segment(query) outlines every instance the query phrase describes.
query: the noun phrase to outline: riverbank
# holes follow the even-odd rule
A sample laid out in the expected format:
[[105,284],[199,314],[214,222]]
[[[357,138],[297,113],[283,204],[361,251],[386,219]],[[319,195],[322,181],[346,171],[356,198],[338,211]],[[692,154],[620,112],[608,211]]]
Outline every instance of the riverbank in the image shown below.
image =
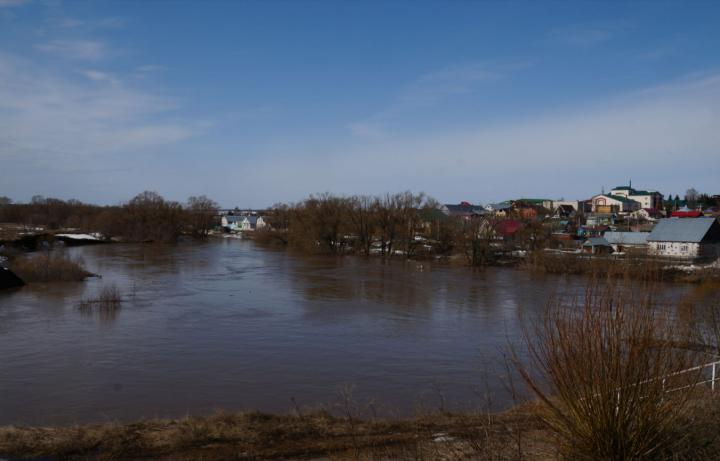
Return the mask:
[[[324,407],[284,415],[245,411],[234,413],[218,412],[209,416],[189,415],[183,418],[142,420],[127,424],[110,423],[54,427],[0,426],[0,456],[22,459],[66,460],[134,460],[179,461],[272,460],[285,459],[351,461],[436,461],[486,460],[509,461],[561,461],[555,436],[542,420],[542,404],[530,402],[502,413],[470,412],[422,412],[410,417],[374,417],[371,411],[353,406],[332,410]],[[706,388],[695,390],[695,395],[682,412],[672,430],[672,437],[661,452],[651,459],[680,459],[687,461],[715,459],[720,443],[715,435],[720,427],[720,398]]]
[[413,453],[422,455],[416,460],[452,458],[461,453],[472,455],[493,455],[493,459],[520,459],[551,460],[551,449],[547,442],[548,433],[529,405],[496,415],[471,412],[420,413],[408,418],[375,418],[350,403],[341,417],[324,407],[286,415],[270,414],[253,411],[230,413],[219,412],[210,416],[190,416],[180,419],[143,420],[128,424],[99,424],[76,426],[39,428],[19,426],[0,427],[0,454],[26,456],[50,456],[55,458],[128,460],[138,458],[164,460],[291,459],[406,459]]

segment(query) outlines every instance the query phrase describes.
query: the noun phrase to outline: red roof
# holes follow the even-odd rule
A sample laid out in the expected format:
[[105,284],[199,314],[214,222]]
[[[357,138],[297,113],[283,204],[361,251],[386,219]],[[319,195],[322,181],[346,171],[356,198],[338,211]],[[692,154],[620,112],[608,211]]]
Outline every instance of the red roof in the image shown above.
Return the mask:
[[490,223],[495,231],[496,235],[505,236],[510,236],[517,232],[520,227],[523,227],[519,221],[512,219],[505,219],[503,220],[491,220]]
[[671,214],[670,217],[687,218],[697,218],[701,216],[703,216],[702,212],[684,212],[676,211]]

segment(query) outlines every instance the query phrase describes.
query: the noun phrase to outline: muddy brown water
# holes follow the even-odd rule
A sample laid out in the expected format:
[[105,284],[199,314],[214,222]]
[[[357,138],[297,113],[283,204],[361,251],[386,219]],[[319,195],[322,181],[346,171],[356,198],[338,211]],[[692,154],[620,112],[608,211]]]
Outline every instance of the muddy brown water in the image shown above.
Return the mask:
[[[497,345],[520,338],[519,316],[524,312],[531,315],[544,305],[553,291],[575,288],[581,279],[534,274],[530,272],[495,268],[474,272],[465,268],[421,267],[403,262],[314,256],[263,246],[250,241],[214,239],[207,242],[168,245],[116,244],[70,248],[71,253],[83,256],[88,269],[103,276],[80,283],[35,284],[0,292],[0,424],[65,424],[77,422],[127,421],[142,417],[177,417],[187,413],[207,414],[217,410],[257,409],[270,412],[289,412],[292,397],[300,407],[337,402],[337,389],[347,383],[356,386],[355,394],[362,403],[374,398],[376,404],[408,413],[423,404],[432,409],[439,401],[432,382],[439,380],[448,406],[466,407],[477,402],[472,387],[480,389],[484,385],[477,372],[481,355],[498,355]],[[122,306],[115,314],[84,314],[74,307],[81,296],[96,293],[102,285],[115,282],[124,294]],[[502,395],[498,381],[492,380],[492,389]]]

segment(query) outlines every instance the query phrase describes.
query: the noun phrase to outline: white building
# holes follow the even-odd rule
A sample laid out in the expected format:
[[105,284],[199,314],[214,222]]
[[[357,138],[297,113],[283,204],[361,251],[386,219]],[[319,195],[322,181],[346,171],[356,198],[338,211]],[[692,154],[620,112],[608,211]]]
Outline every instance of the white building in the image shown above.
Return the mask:
[[593,212],[613,213],[611,212],[630,213],[636,211],[642,208],[641,204],[638,202],[620,195],[613,195],[602,194],[592,197]]
[[648,237],[649,253],[654,255],[682,258],[692,258],[704,256],[720,256],[720,226],[715,218],[702,218],[688,219],[670,218],[660,220]]
[[612,190],[610,195],[620,196],[637,201],[641,204],[641,208],[662,208],[663,204],[663,195],[656,191],[650,190],[636,190],[631,187],[617,187]]

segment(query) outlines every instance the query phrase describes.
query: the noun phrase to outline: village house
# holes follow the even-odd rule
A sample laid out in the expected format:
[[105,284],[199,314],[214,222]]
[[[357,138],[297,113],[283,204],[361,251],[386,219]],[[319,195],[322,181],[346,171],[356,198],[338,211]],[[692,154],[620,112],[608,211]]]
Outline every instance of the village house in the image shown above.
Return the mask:
[[244,231],[249,231],[253,230],[253,231],[257,229],[257,224],[259,217],[257,216],[245,216],[243,221],[242,222],[241,229]]
[[643,208],[631,214],[631,216],[639,220],[654,221],[660,219],[664,217],[664,213],[656,209],[652,208]]
[[704,212],[696,211],[675,211],[670,214],[670,218],[696,218],[705,217],[703,213]]
[[242,224],[246,217],[244,216],[223,216],[221,220],[221,226],[227,228],[231,230],[240,229],[242,226]]
[[493,235],[496,240],[511,240],[515,234],[522,226],[520,222],[514,219],[488,219],[490,220],[485,220],[481,226],[481,231],[488,232]]
[[593,197],[592,196],[593,212],[610,213],[630,213],[641,209],[641,203],[632,199],[619,195],[614,195],[600,194]]
[[485,211],[497,217],[506,217],[512,212],[513,208],[513,203],[503,203],[501,204],[489,204],[484,207]]
[[583,237],[601,237],[607,232],[611,230],[610,226],[602,225],[600,226],[580,226],[578,229],[578,236]]
[[639,202],[642,208],[663,208],[664,196],[657,191],[647,190],[636,190],[632,188],[630,183],[630,187],[617,187],[611,190],[611,195],[620,196]]
[[476,213],[482,210],[482,207],[478,205],[473,205],[467,202],[462,202],[457,205],[451,205],[447,204],[440,207],[440,210],[448,216],[458,216],[464,219],[468,219],[471,217],[472,213]]
[[559,219],[560,218],[567,218],[575,216],[576,209],[571,205],[567,205],[563,204],[556,207],[554,217]]
[[577,212],[582,212],[584,213],[592,211],[591,206],[588,202],[584,200],[578,201],[568,201],[562,200],[552,201],[548,200],[543,202],[542,205],[545,208],[549,210],[557,210],[558,207],[565,205],[570,206]]
[[602,225],[613,225],[617,223],[618,217],[615,213],[590,213],[585,215],[586,220],[585,224],[589,226]]
[[422,214],[418,213],[420,219],[418,224],[414,231],[414,235],[423,235],[429,237],[438,238],[440,234],[452,221],[451,217],[447,214],[439,209],[435,208],[424,211]]
[[582,251],[594,254],[606,254],[613,253],[613,249],[607,240],[603,237],[590,237],[583,240],[582,247]]
[[646,252],[647,250],[648,238],[650,234],[645,232],[621,232],[611,231],[606,233],[602,236],[611,246],[615,252],[623,253],[632,250],[638,252]]
[[273,220],[273,216],[258,216],[257,219],[256,225],[257,229],[263,228],[266,227],[271,226]]
[[720,225],[717,220],[708,218],[692,219],[670,219],[662,219],[648,236],[648,253],[660,256],[666,256],[680,258],[688,258],[707,257],[720,255]]

